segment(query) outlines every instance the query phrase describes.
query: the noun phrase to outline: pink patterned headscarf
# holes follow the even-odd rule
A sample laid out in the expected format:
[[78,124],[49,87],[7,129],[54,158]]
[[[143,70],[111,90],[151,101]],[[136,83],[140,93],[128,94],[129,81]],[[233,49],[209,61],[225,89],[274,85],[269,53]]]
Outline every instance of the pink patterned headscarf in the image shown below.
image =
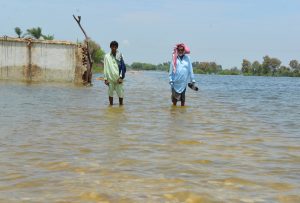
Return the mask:
[[178,47],[183,47],[185,51],[184,50],[184,54],[190,54],[190,50],[188,46],[187,46],[183,43],[179,43],[181,44],[176,44],[176,46],[174,48],[172,56],[174,57],[172,57],[173,69],[174,74],[176,71],[176,62],[178,54],[178,50],[177,52]]

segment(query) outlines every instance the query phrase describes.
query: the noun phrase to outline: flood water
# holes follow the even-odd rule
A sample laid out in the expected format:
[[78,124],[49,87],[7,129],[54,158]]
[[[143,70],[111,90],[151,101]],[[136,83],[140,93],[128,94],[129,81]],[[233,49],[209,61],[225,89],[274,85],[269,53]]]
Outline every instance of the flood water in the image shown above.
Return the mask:
[[290,78],[196,75],[200,90],[196,92],[188,89],[186,95],[186,107],[173,107],[171,104],[167,73],[159,72],[128,72],[126,77],[124,106],[120,108],[115,97],[116,106],[108,107],[107,88],[102,81],[95,80],[93,87],[78,87],[71,84],[43,83],[0,82],[0,203],[28,203],[55,202],[59,203],[130,202],[280,202],[286,203],[300,202],[300,78]]

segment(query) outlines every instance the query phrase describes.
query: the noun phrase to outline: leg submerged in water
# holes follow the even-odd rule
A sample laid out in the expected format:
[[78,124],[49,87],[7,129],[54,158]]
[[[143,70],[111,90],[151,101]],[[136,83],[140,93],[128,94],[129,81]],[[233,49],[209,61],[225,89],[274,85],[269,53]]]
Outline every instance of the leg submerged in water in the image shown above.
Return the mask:
[[177,104],[176,93],[174,89],[172,88],[171,100],[174,106],[178,105]]
[[123,104],[123,98],[119,98],[119,105],[122,106]]
[[110,105],[113,105],[113,97],[109,97],[109,101]]
[[186,89],[184,89],[184,90],[181,94],[180,100],[181,102],[181,106],[185,106],[185,95]]
[[172,102],[175,107],[177,104],[177,100],[174,98],[172,98]]
[[186,89],[183,89],[185,90],[181,93],[177,93],[174,89],[172,89],[172,93],[171,98],[173,105],[175,106],[177,105],[177,101],[181,101],[181,106],[184,106],[185,104],[185,93]]

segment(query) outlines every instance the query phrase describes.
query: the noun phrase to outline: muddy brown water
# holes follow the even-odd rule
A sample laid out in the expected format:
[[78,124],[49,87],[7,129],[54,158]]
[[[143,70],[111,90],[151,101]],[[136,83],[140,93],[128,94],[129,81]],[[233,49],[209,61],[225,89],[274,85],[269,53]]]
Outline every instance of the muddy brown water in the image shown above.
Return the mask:
[[171,105],[167,74],[162,72],[128,72],[125,83],[125,106],[108,107],[107,87],[100,81],[94,80],[94,86],[89,88],[57,83],[24,83],[0,81],[0,203],[31,202],[92,202],[254,202],[300,202],[300,78],[286,78],[196,75],[200,90],[196,92],[188,89],[186,95],[187,107],[175,107]]

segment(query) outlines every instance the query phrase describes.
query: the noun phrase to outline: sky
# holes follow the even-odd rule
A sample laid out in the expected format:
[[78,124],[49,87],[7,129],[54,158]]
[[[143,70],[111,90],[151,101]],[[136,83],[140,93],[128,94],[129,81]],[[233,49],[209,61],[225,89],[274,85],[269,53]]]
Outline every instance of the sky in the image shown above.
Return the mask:
[[84,40],[84,35],[71,15],[81,16],[81,23],[89,36],[100,45],[105,52],[109,52],[109,43],[113,40],[119,41],[119,50],[123,53],[126,63],[139,62],[158,64],[171,60],[172,49],[176,43],[182,42],[188,45],[191,50],[190,57],[192,61],[213,61],[223,66],[223,69],[235,67],[240,68],[243,59],[262,62],[263,56],[267,55],[280,59],[283,65],[288,65],[290,60],[296,59],[300,62],[300,0],[294,0],[112,0],[53,0],[49,1],[39,0],[0,0],[0,35],[15,36],[14,28],[19,27],[24,31],[29,28],[41,26],[44,35],[54,35],[56,40],[80,41]]

